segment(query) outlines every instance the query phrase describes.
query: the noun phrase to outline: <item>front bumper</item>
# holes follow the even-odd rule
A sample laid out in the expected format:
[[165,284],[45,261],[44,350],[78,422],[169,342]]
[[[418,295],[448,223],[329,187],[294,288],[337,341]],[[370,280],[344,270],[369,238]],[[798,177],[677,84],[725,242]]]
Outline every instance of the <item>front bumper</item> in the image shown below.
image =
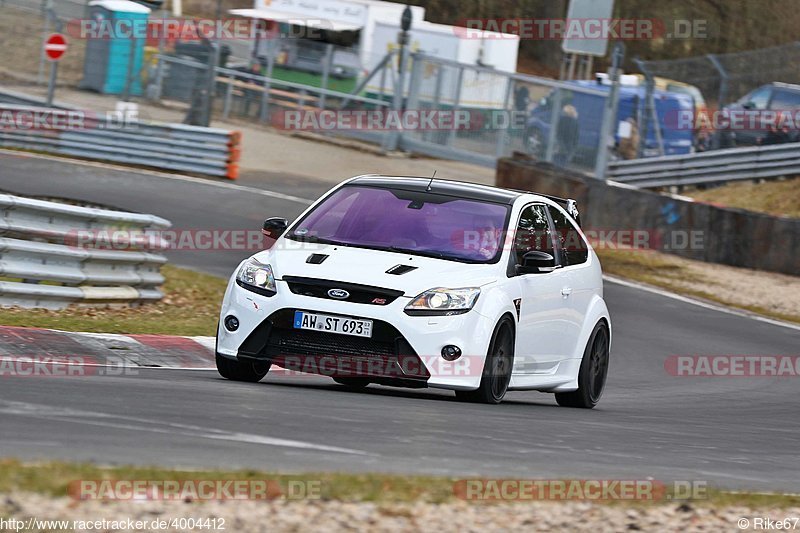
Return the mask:
[[[291,369],[284,356],[295,362],[298,355],[315,357],[318,361],[304,368],[334,368],[337,373],[344,367],[360,376],[364,368],[370,369],[363,375],[372,375],[376,368],[388,368],[398,372],[393,384],[471,390],[479,386],[486,354],[495,323],[474,309],[462,315],[426,317],[406,315],[403,311],[411,298],[401,296],[387,305],[345,302],[292,293],[284,281],[277,280],[277,295],[263,296],[241,287],[232,279],[227,288],[221,309],[216,349],[220,355],[232,358],[270,360],[278,365]],[[374,320],[374,332],[371,340],[345,335],[292,329],[289,319],[297,310]],[[461,348],[463,356],[450,363],[440,356],[444,345],[455,345]],[[236,316],[240,326],[234,333],[224,328],[224,318],[230,315]],[[383,364],[369,366],[369,357]],[[320,367],[320,358],[325,358],[326,367]]]

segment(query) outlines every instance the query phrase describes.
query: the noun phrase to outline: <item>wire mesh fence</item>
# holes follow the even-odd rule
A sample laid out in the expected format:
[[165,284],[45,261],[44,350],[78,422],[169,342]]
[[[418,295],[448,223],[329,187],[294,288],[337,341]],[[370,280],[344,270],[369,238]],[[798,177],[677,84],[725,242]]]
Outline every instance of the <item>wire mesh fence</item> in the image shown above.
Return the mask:
[[696,86],[704,96],[707,103],[712,109],[719,108],[738,99],[759,86],[777,81],[789,83],[800,84],[800,41],[768,48],[725,54],[716,54],[671,60],[653,61],[641,61],[640,64],[646,72],[658,77],[679,81]]

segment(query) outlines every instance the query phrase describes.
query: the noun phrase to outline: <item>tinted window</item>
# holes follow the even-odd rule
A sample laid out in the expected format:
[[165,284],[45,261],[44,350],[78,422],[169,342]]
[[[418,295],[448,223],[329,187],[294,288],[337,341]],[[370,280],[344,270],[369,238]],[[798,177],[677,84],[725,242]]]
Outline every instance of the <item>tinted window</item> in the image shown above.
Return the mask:
[[542,251],[554,255],[553,246],[553,240],[546,212],[545,207],[541,205],[532,205],[523,209],[514,237],[514,251],[516,260],[516,264],[522,264],[525,253],[532,251]]
[[776,110],[787,110],[800,108],[800,93],[796,92],[782,90],[778,90],[774,94],[770,108]]
[[566,214],[554,207],[548,206],[554,225],[557,238],[560,244],[560,264],[564,266],[578,264],[586,262],[588,258],[588,248],[579,233]]
[[760,110],[766,109],[770,94],[770,87],[763,87],[755,90],[741,100],[742,104],[752,103],[753,109]]

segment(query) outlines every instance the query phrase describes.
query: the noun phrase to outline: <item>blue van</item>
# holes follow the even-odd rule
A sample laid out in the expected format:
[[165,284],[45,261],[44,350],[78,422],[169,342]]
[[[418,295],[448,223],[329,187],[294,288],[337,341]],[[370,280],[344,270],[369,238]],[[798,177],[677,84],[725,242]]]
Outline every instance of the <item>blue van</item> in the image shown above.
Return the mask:
[[[544,153],[550,131],[552,105],[556,91],[561,91],[561,107],[572,105],[577,113],[577,142],[571,161],[577,164],[592,165],[597,154],[605,97],[600,95],[560,88],[552,91],[532,110],[526,124],[525,145],[528,152],[541,158]],[[694,105],[692,99],[684,94],[654,90],[655,107],[662,138],[664,155],[687,154],[693,151],[693,131]],[[614,127],[615,142],[619,141],[617,126],[620,122],[645,116],[645,104],[646,88],[642,86],[621,86],[617,117],[617,123]],[[648,125],[644,157],[660,155],[655,129],[652,119]],[[611,86],[588,80],[578,80],[564,83],[609,93]]]

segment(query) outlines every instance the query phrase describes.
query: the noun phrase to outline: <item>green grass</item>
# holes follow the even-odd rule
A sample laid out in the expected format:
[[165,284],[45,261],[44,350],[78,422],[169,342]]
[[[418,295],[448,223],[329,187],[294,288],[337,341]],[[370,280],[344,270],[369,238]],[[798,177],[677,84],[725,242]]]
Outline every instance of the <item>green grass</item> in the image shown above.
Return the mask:
[[757,184],[750,182],[731,183],[726,185],[710,189],[689,192],[685,193],[697,200],[723,206],[733,207],[780,216],[800,218],[800,178],[781,181],[775,180]]
[[[193,471],[173,470],[156,467],[117,466],[107,467],[83,463],[54,462],[27,464],[14,459],[0,460],[0,493],[28,492],[57,497],[66,496],[71,482],[82,480],[147,480],[151,481],[186,480],[267,480],[277,483],[285,493],[290,482],[315,482],[319,488],[319,497],[323,500],[328,500],[388,503],[423,501],[430,503],[441,503],[458,501],[452,486],[461,478],[380,474],[319,473],[297,474],[273,473],[250,470],[227,471],[219,470]],[[800,496],[777,494],[739,493],[724,492],[717,489],[708,489],[708,498],[691,500],[693,505],[706,506],[728,506],[741,505],[753,508],[770,507],[791,507],[800,505]],[[670,503],[674,504],[676,500],[667,499],[654,502],[628,501],[607,502],[613,504],[637,506]]]
[[137,333],[183,335],[214,335],[221,301],[227,282],[218,277],[168,265],[161,268],[166,281],[162,289],[165,295],[161,301],[134,307],[108,307],[104,308],[72,306],[63,310],[29,309],[12,308],[0,310],[0,325],[37,327],[76,331],[133,334]]

